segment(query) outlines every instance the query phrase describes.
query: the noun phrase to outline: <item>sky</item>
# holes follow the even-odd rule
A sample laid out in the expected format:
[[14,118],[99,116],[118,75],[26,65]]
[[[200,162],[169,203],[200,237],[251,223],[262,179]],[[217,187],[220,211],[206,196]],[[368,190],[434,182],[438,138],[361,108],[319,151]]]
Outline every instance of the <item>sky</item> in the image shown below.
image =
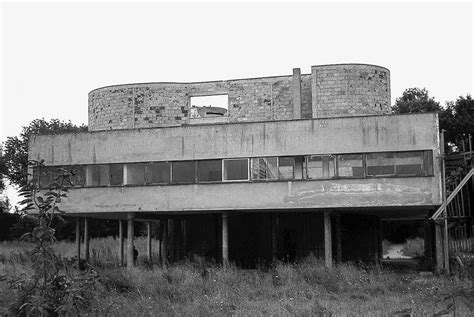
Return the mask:
[[387,67],[391,73],[391,98],[393,104],[406,88],[415,87],[425,88],[442,104],[473,92],[473,2],[309,2],[188,2],[54,2],[11,2],[0,0],[1,16],[1,73],[0,142],[21,132],[21,128],[36,118],[57,118],[77,124],[88,123],[88,93],[95,88],[109,85],[140,82],[188,82],[284,75],[292,75],[292,68],[301,68],[302,73],[310,73],[310,66],[337,63],[367,63]]

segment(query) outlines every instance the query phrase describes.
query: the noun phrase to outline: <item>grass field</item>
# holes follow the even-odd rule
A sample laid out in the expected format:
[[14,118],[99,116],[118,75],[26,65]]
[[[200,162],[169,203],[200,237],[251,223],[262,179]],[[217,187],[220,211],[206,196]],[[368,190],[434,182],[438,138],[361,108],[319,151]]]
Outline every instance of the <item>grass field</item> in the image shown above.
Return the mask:
[[[453,304],[457,316],[473,316],[472,299],[468,293],[473,291],[473,280],[467,278],[428,275],[414,272],[400,274],[378,267],[357,266],[352,264],[341,264],[332,269],[326,269],[320,260],[310,257],[298,264],[277,263],[271,268],[256,270],[243,270],[233,267],[226,269],[214,266],[197,265],[188,262],[171,265],[166,271],[156,266],[152,268],[143,264],[132,270],[116,267],[118,242],[112,238],[91,240],[92,266],[98,277],[95,287],[87,290],[91,301],[88,307],[81,311],[81,315],[104,316],[129,316],[184,315],[201,316],[234,314],[239,315],[366,316],[389,316],[404,310],[412,312],[416,316],[430,316]],[[31,264],[24,251],[32,246],[25,243],[3,241],[0,245],[0,274],[10,279],[23,274],[31,274]],[[8,286],[8,279],[0,282],[0,316],[15,298],[15,294]],[[74,256],[74,243],[59,242],[53,247],[57,253],[67,257]],[[136,245],[143,258],[145,253],[145,239],[137,238]]]

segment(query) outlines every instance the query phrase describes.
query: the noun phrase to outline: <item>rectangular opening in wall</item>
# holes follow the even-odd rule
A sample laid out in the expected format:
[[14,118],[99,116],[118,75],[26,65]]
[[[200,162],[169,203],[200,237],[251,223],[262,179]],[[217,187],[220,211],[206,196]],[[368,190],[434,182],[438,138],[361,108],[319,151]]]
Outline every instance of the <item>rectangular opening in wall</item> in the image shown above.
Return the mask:
[[195,96],[190,97],[190,106],[191,104],[190,117],[193,118],[202,118],[223,117],[228,115],[228,94],[221,94],[219,95]]
[[304,171],[304,167],[305,157],[303,156],[297,156],[293,159],[295,159],[294,172],[294,178],[297,179],[303,179]]
[[127,180],[126,184],[133,185],[142,185],[146,183],[145,176],[146,167],[146,163],[133,163],[131,164],[127,164],[126,167],[127,175],[126,180]]
[[110,164],[110,185],[123,185],[123,164]]
[[227,160],[223,160],[224,172],[224,180],[230,181],[241,180],[248,180],[249,178],[248,171],[249,171],[248,167],[249,161],[248,159],[225,159]]
[[306,157],[306,174],[307,178],[312,179],[324,179],[331,178],[335,177],[335,157],[331,155],[313,155]]
[[196,174],[195,161],[179,161],[177,162],[172,162],[172,183],[194,183],[196,179]]
[[222,181],[222,160],[201,160],[203,161],[198,161],[198,181],[201,182],[215,182]]
[[167,162],[158,162],[154,163],[148,163],[146,169],[146,184],[165,184],[170,183],[171,179],[171,163]]
[[366,167],[368,176],[386,176],[395,175],[395,162],[394,153],[372,153],[366,155]]
[[265,158],[251,158],[251,178],[254,180],[263,180],[278,179],[278,157],[267,157]]
[[337,156],[338,164],[338,177],[347,177],[362,178],[364,177],[363,160],[363,154],[346,154]]

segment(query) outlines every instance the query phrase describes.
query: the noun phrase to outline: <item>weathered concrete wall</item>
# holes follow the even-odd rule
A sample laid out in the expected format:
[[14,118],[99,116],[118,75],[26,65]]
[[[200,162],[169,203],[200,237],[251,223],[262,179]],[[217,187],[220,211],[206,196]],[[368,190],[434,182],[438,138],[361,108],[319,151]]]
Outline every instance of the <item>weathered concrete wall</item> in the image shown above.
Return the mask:
[[258,123],[246,123],[188,126],[160,129],[122,130],[72,134],[37,136],[30,139],[29,159],[44,159],[46,165],[61,165],[107,163],[123,163],[157,161],[244,157],[320,154],[358,153],[365,152],[398,151],[439,149],[438,138],[437,115],[430,114],[349,117],[341,118],[300,120]]
[[[190,96],[228,94],[229,105],[228,103],[229,122],[248,121],[264,121],[293,119],[293,109],[291,84],[292,76],[262,78],[195,83],[162,83],[136,84],[107,87],[94,90],[89,95],[89,131],[175,126],[189,123]],[[311,117],[308,113],[311,108],[311,98],[308,92],[307,83],[310,76],[306,75],[301,79],[306,84],[304,92],[303,105],[306,117]]]
[[[97,89],[89,93],[89,131],[128,129],[151,127],[163,127],[190,124],[194,121],[190,117],[190,96],[228,94],[228,122],[253,121],[270,121],[292,119],[330,117],[376,114],[385,114],[390,112],[390,83],[389,72],[386,68],[370,65],[344,64],[342,65],[312,66],[312,74],[304,74],[299,76],[301,84],[297,92],[295,91],[294,76],[283,76],[190,83],[148,83],[111,86]],[[296,100],[301,101],[301,105],[293,103]]]
[[81,188],[70,190],[67,197],[60,206],[69,213],[106,212],[164,212],[228,210],[234,211],[243,210],[287,209],[304,208],[312,209],[319,208],[345,208],[403,206],[425,206],[436,205],[440,203],[437,177],[411,177],[409,178],[349,179],[332,180],[249,183],[229,183],[161,186],[113,187],[97,188]]
[[383,67],[371,65],[345,64],[335,65],[312,66],[312,97],[313,117],[318,118],[324,118],[338,116],[355,116],[377,114],[388,114],[391,112],[390,105],[390,75],[389,70]]

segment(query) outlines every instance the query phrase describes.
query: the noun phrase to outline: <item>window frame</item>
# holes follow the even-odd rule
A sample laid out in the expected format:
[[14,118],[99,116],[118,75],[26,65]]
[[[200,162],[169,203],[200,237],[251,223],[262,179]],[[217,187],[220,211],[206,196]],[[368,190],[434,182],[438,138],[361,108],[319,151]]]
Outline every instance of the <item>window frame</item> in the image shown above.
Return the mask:
[[[195,184],[197,183],[197,160],[184,160],[182,161],[171,161],[171,169],[170,180],[170,184],[176,185]],[[174,168],[173,164],[186,163],[188,162],[192,162],[193,164],[193,170],[194,176],[192,181],[188,182],[175,182],[174,179],[174,172],[173,174]]]
[[[223,175],[224,177],[223,168],[223,162],[222,164],[223,159],[206,159],[204,160],[196,160],[196,183],[200,184],[215,183],[219,183],[223,182]],[[221,171],[221,175],[220,180],[214,181],[203,181],[199,179],[200,173],[199,164],[200,162],[204,162],[207,161],[221,161],[220,163]]]
[[[251,181],[250,174],[250,158],[225,158],[227,159],[222,159],[222,182],[247,182]],[[234,160],[239,160],[244,161],[242,160],[247,160],[247,179],[231,180],[226,180],[225,177],[225,161],[231,161]]]
[[[335,154],[312,154],[310,155],[305,155],[304,158],[304,179],[307,180],[323,180],[334,179],[338,178],[337,173],[337,155]],[[334,164],[333,165],[333,176],[317,178],[313,178],[309,177],[308,170],[308,159],[313,157],[331,157]],[[330,169],[328,169],[329,173]]]
[[[145,186],[148,185],[167,185],[172,184],[172,162],[168,161],[157,161],[155,162],[146,162],[145,177]],[[163,182],[157,183],[153,182],[149,182],[149,168],[150,164],[168,164],[169,170],[169,178],[168,182]]]

